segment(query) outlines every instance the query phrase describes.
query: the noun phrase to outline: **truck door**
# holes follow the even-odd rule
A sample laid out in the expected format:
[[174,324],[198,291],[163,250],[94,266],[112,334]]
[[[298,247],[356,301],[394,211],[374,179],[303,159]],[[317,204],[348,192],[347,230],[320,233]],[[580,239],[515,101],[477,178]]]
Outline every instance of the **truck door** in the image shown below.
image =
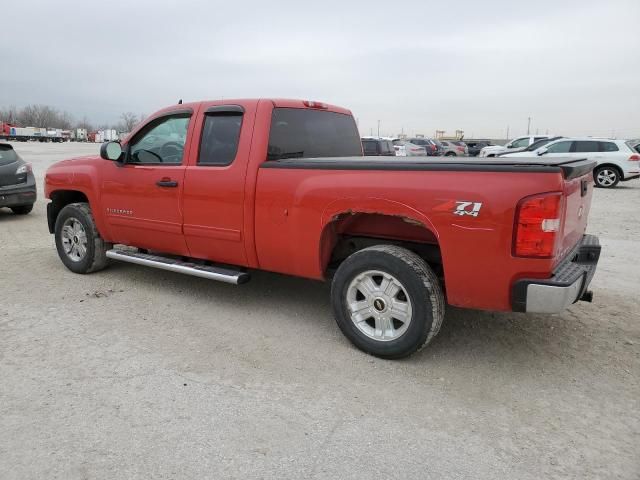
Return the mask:
[[239,105],[223,105],[217,104],[203,104],[194,128],[201,133],[200,139],[196,136],[192,142],[190,158],[185,174],[183,199],[184,217],[184,234],[190,252],[193,257],[206,259],[217,262],[238,265],[247,265],[245,250],[243,226],[245,193],[245,180],[256,108],[253,104]]
[[125,164],[114,162],[104,170],[103,183],[101,188],[102,202],[114,241],[141,248],[182,255],[189,255],[182,231],[182,223],[181,196],[183,191],[185,147],[188,143],[189,124],[191,113],[184,111],[171,113],[152,120],[137,133],[125,147]]

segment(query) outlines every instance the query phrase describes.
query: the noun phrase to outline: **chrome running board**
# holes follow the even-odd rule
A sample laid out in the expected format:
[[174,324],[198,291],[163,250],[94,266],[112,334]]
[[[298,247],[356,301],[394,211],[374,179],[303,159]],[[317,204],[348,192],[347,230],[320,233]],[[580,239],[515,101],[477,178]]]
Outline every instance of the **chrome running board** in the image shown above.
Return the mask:
[[202,265],[169,257],[118,249],[113,249],[105,252],[108,258],[150,267],[199,277],[234,284],[242,284],[248,282],[251,276],[248,273],[232,269],[213,266]]

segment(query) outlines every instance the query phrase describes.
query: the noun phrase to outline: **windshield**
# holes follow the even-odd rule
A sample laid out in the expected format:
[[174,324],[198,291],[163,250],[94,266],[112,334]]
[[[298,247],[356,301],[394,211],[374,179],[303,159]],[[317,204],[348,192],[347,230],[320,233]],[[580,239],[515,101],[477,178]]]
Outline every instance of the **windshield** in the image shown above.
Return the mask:
[[533,143],[528,147],[523,151],[534,151],[539,148],[553,141],[563,138],[563,137],[558,136],[558,137],[547,138],[539,140]]
[[0,144],[0,166],[7,165],[11,163],[16,162],[19,158],[15,151],[13,149],[11,145],[5,144]]

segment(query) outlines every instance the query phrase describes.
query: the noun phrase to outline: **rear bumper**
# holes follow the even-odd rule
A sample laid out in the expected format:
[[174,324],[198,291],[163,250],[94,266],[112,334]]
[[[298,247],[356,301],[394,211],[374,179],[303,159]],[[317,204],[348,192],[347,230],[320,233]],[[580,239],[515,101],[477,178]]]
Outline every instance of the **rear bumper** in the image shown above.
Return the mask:
[[32,173],[27,178],[27,183],[3,187],[0,187],[0,207],[5,207],[24,206],[34,204],[37,198],[37,194],[35,180]]
[[523,279],[516,281],[512,288],[512,311],[532,313],[560,313],[570,305],[582,299],[591,301],[592,293],[588,291],[588,287],[595,273],[601,249],[598,238],[592,235],[584,235],[580,243],[554,271],[550,279]]

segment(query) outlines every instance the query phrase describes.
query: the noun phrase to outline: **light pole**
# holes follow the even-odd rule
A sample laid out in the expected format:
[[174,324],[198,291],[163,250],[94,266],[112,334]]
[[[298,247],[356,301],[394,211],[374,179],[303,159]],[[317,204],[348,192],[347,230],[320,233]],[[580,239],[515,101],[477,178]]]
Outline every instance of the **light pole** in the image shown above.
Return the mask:
[[380,137],[380,120],[378,120],[377,123],[377,136]]
[[531,121],[531,117],[528,117],[527,136],[528,135],[530,134],[530,127]]

